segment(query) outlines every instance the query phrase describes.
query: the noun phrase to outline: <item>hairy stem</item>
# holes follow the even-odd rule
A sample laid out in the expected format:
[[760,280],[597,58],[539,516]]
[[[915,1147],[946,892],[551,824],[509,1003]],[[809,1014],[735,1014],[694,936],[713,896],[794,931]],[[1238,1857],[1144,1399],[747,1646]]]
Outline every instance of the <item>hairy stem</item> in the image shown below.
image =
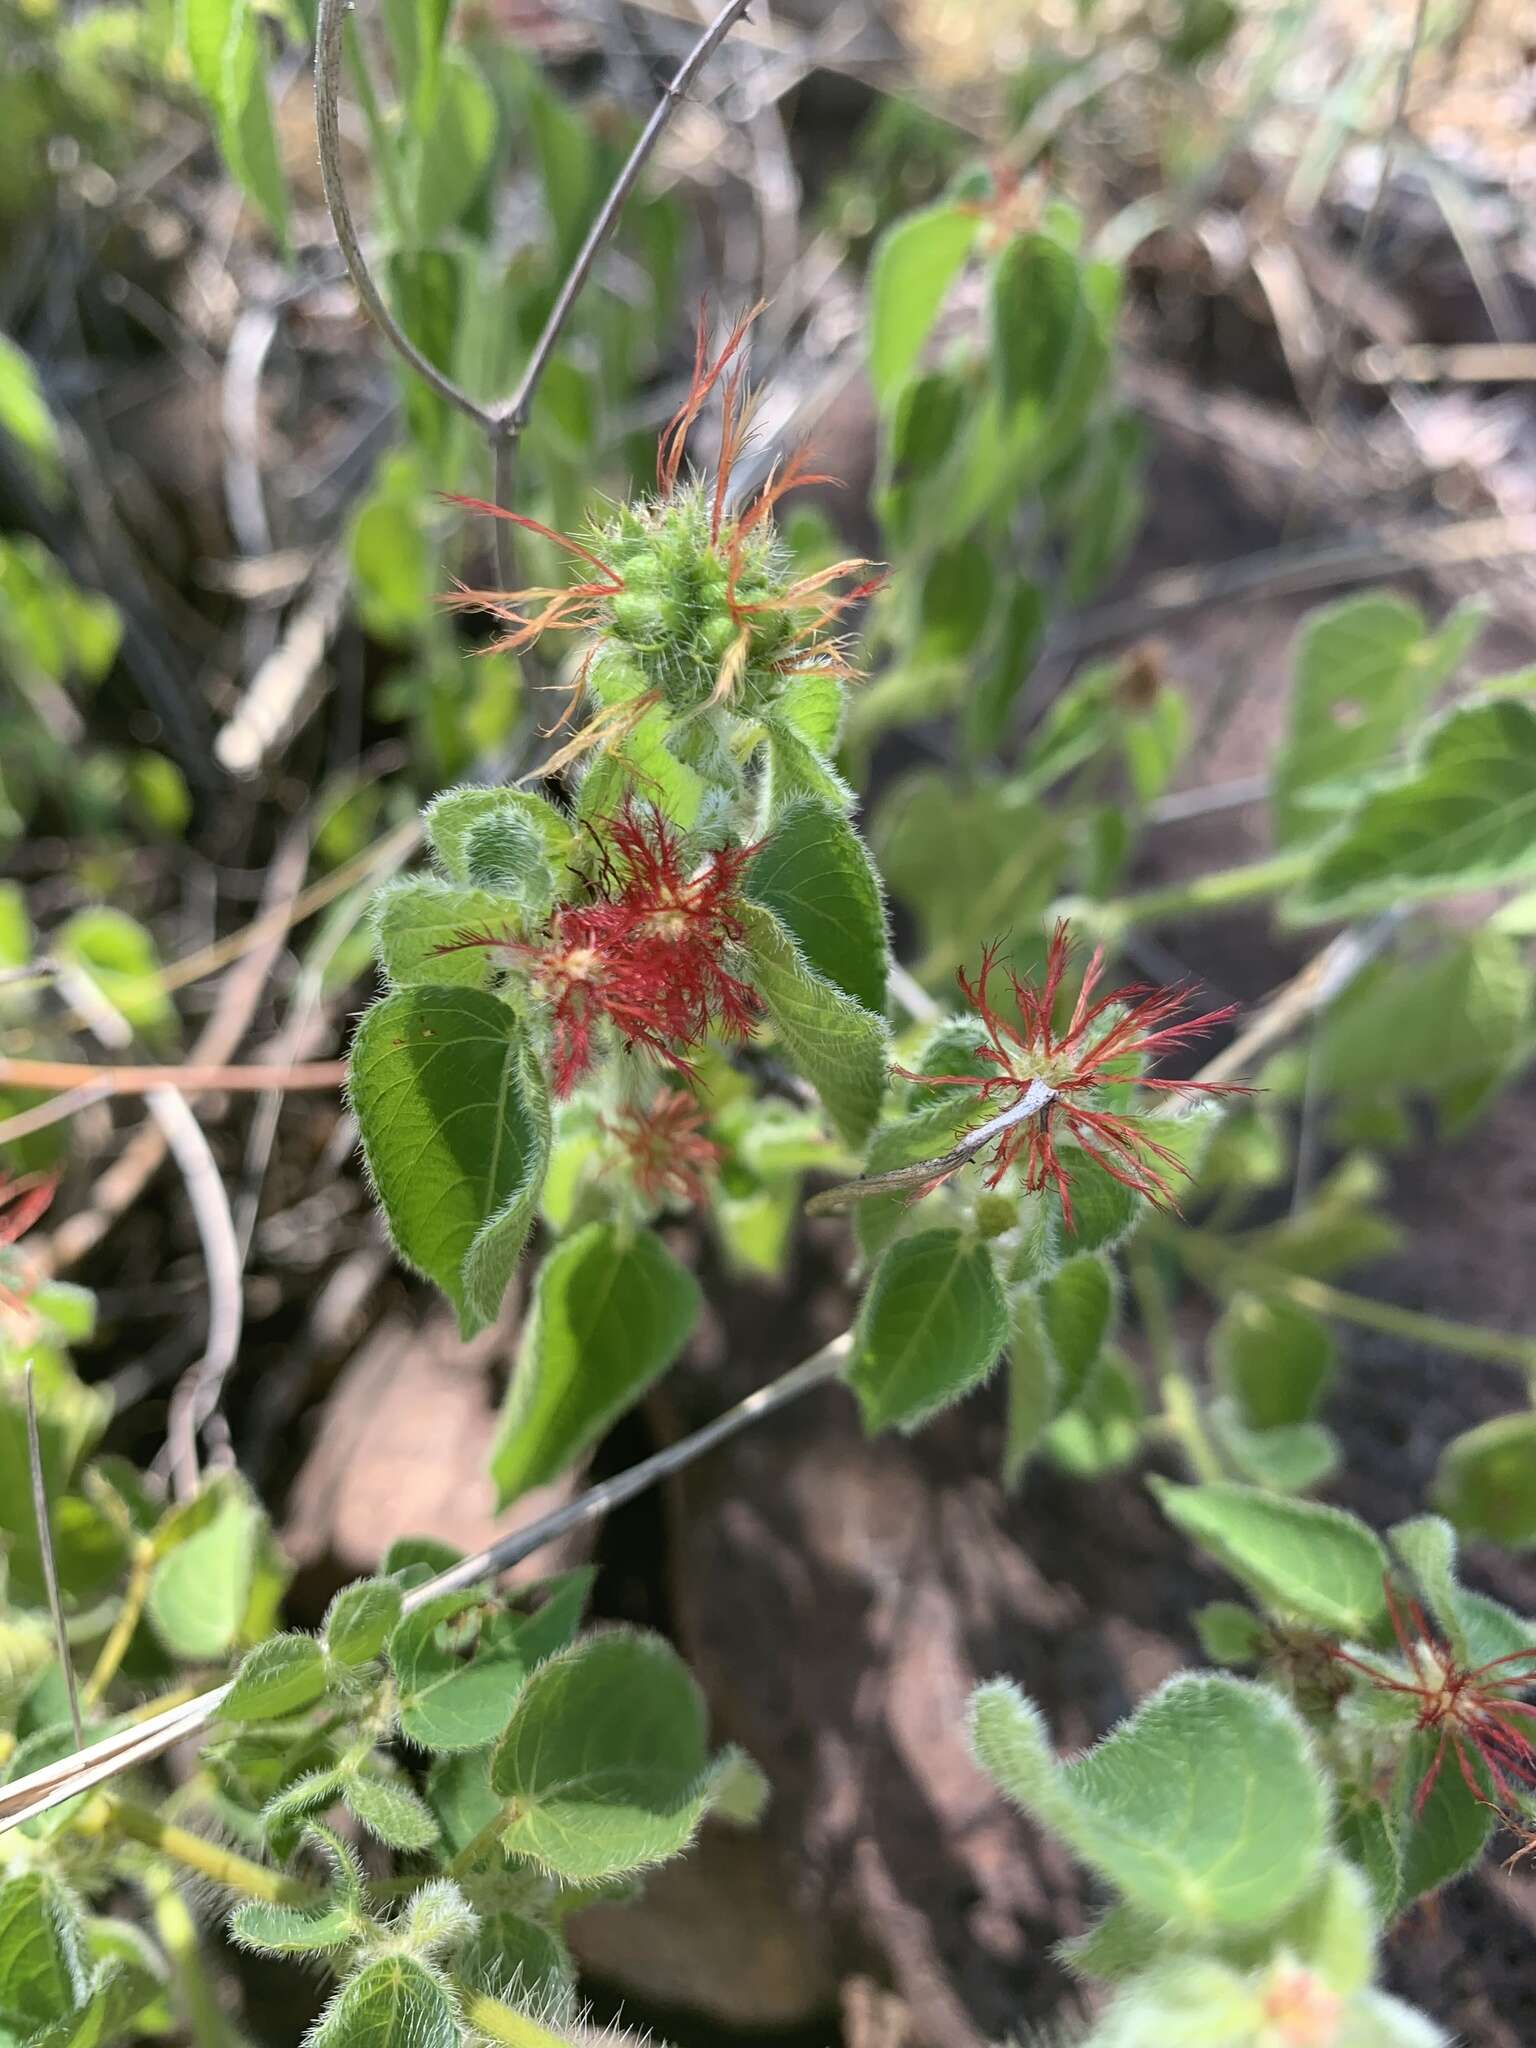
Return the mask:
[[85,1707],[92,1708],[101,1700],[119,1669],[143,1612],[156,1559],[154,1546],[144,1539],[136,1545],[121,1608],[84,1687],[82,1697]]
[[494,1850],[499,1850],[500,1838],[514,1817],[513,1802],[508,1802],[479,1830],[452,1859],[447,1866],[447,1875],[455,1878],[468,1874]]
[[1170,1317],[1165,1289],[1151,1252],[1140,1242],[1129,1252],[1128,1267],[1142,1326],[1157,1377],[1164,1427],[1180,1448],[1194,1477],[1201,1482],[1219,1481],[1226,1475],[1205,1423],[1198,1391],[1187,1367]]
[[571,2034],[550,2028],[483,1993],[465,1991],[460,1993],[460,2006],[465,2020],[473,2030],[496,2042],[509,2044],[509,2048],[569,2048]]
[[310,1886],[165,1820],[151,1810],[114,1794],[94,1804],[81,1819],[84,1825],[110,1829],[165,1856],[185,1868],[247,1898],[278,1904],[300,1905],[313,1902],[314,1894]]

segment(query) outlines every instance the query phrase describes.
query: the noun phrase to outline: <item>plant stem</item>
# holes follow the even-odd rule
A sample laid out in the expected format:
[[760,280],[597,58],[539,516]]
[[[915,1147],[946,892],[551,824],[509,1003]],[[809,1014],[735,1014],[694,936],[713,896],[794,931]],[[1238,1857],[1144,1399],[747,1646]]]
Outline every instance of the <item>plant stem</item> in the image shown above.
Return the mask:
[[1219,1288],[1247,1287],[1260,1294],[1278,1295],[1318,1315],[1336,1318],[1436,1349],[1514,1366],[1536,1382],[1536,1340],[1438,1316],[1365,1296],[1227,1250],[1197,1232],[1171,1232],[1169,1240],[1190,1268]]
[[1275,1285],[1298,1305],[1390,1335],[1454,1353],[1510,1364],[1536,1379],[1536,1342],[1516,1335],[1425,1313],[1343,1290],[1302,1275],[1284,1275],[1277,1282],[1270,1279],[1273,1269],[1265,1269],[1266,1283]]
[[92,1708],[100,1701],[118,1670],[142,1615],[156,1559],[155,1547],[146,1539],[136,1545],[120,1611],[83,1689],[82,1701],[87,1708]]
[[447,1875],[456,1878],[469,1873],[486,1854],[499,1845],[500,1838],[513,1819],[513,1802],[508,1802],[472,1837],[447,1865]]
[[550,2028],[483,1993],[460,1991],[460,2007],[464,2018],[470,2028],[494,2041],[509,2044],[509,2048],[569,2048],[570,2035]]
[[174,1997],[189,2035],[198,2048],[229,2048],[232,2033],[220,2008],[202,1956],[196,1922],[168,1873],[158,1870],[150,1874],[145,1888],[151,1893],[156,1931],[170,1963],[174,1980]]
[[1158,1380],[1164,1426],[1179,1445],[1195,1478],[1203,1482],[1220,1481],[1226,1474],[1205,1425],[1197,1389],[1186,1368],[1169,1312],[1162,1280],[1151,1255],[1144,1246],[1136,1246],[1129,1255],[1128,1266],[1142,1325]]
[[1117,935],[1137,926],[1167,922],[1184,917],[1211,913],[1279,895],[1306,876],[1315,858],[1310,851],[1281,853],[1249,864],[1202,875],[1100,904],[1083,906],[1084,914],[1105,935]]
[[298,1905],[313,1902],[314,1894],[310,1886],[165,1820],[153,1812],[115,1794],[88,1810],[91,1823],[114,1830],[242,1896],[270,1903]]

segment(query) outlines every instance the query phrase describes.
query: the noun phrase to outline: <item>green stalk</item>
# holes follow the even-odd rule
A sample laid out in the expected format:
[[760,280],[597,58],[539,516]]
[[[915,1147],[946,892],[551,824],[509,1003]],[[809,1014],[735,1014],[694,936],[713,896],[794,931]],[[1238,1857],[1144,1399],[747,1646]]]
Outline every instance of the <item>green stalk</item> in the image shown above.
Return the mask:
[[1138,1247],[1129,1254],[1128,1267],[1143,1330],[1151,1353],[1162,1403],[1161,1421],[1168,1434],[1177,1442],[1196,1481],[1215,1482],[1227,1476],[1204,1421],[1198,1390],[1186,1368],[1169,1313],[1162,1282],[1152,1258],[1145,1248]]
[[217,1994],[204,1962],[195,1920],[169,1874],[160,1869],[149,1873],[145,1886],[151,1896],[156,1931],[171,1966],[174,2002],[196,2048],[228,2048],[234,2035],[219,2005]]
[[569,2048],[572,2035],[549,2028],[484,1993],[460,1992],[460,2004],[464,2019],[473,2030],[496,2042],[508,2044],[508,2048]]
[[515,1802],[507,1802],[471,1839],[453,1858],[447,1866],[447,1875],[456,1878],[471,1872],[481,1860],[493,1850],[499,1850],[501,1837],[515,1815]]
[[1170,1233],[1170,1241],[1190,1268],[1221,1289],[1242,1285],[1262,1294],[1278,1295],[1318,1315],[1340,1319],[1435,1349],[1514,1366],[1536,1383],[1536,1340],[1411,1309],[1344,1290],[1302,1274],[1294,1274],[1219,1246],[1196,1231]]
[[121,1608],[112,1629],[101,1650],[82,1692],[82,1704],[89,1710],[100,1701],[118,1670],[142,1615],[156,1559],[155,1547],[146,1538],[136,1545]]
[[221,1846],[162,1818],[136,1803],[114,1795],[90,1809],[91,1820],[105,1830],[109,1828],[244,1897],[279,1904],[301,1905],[315,1901],[312,1889],[303,1882]]
[[1083,904],[1083,916],[1108,938],[1135,927],[1217,912],[1279,895],[1305,878],[1314,862],[1314,854],[1310,850],[1277,854],[1250,864],[1209,873],[1100,904]]

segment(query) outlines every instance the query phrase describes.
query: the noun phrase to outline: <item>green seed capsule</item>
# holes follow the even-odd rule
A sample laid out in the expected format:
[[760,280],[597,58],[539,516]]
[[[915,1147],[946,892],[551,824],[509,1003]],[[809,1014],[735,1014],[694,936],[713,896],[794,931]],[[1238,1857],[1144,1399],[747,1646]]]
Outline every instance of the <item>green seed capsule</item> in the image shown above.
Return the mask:
[[989,1239],[1003,1235],[1017,1225],[1019,1214],[1017,1202],[996,1192],[985,1192],[978,1197],[973,1210],[974,1227],[982,1238]]
[[615,631],[623,638],[638,646],[653,646],[663,639],[669,629],[664,601],[649,593],[627,588],[613,599],[613,619]]
[[741,630],[734,619],[727,612],[715,612],[706,617],[698,632],[698,640],[702,651],[707,658],[717,662],[722,661],[736,642]]
[[653,593],[663,581],[663,568],[655,553],[647,548],[622,564],[622,575],[627,593]]
[[610,641],[603,645],[593,662],[588,677],[589,687],[604,705],[621,702],[640,694],[648,685],[646,674],[639,664],[620,646]]

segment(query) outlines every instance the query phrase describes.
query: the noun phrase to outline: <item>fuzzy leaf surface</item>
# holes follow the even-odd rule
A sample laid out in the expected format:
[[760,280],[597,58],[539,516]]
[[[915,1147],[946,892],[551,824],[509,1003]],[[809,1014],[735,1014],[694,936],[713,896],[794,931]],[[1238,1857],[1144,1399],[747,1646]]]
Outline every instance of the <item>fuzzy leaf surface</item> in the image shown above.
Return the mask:
[[86,1999],[88,1982],[79,1909],[73,1894],[49,1873],[33,1869],[0,1883],[0,2020],[18,2028],[23,2035],[71,2014]]
[[883,1014],[888,953],[884,911],[878,882],[865,845],[839,812],[815,801],[793,803],[779,818],[748,869],[745,886],[750,897],[776,914],[798,945],[808,965],[869,1012]]
[[476,1749],[491,1741],[504,1726],[525,1672],[525,1659],[499,1618],[483,1627],[478,1635],[466,1633],[460,1617],[481,1604],[483,1597],[469,1588],[437,1594],[400,1620],[389,1641],[389,1659],[398,1680],[400,1725],[407,1738],[425,1748],[441,1752]]
[[1228,1676],[1191,1674],[1172,1679],[1096,1747],[1066,1764],[1058,1763],[1039,1712],[1010,1684],[1000,1680],[978,1690],[971,1707],[971,1740],[976,1757],[1003,1791],[1061,1837],[1130,1903],[1190,1932],[1242,1929],[1270,1922],[1302,1896],[1314,1879],[1326,1842],[1328,1798],[1300,1721],[1278,1693]]
[[1287,914],[1300,923],[1348,918],[1399,904],[1529,880],[1536,872],[1536,711],[1515,699],[1497,699],[1452,712],[1431,732],[1417,765],[1393,785],[1369,795],[1339,832],[1320,846],[1315,867],[1287,902]]
[[860,1147],[876,1121],[886,1084],[888,1037],[885,1022],[810,968],[777,916],[750,900],[741,905],[752,979],[790,1061],[816,1090],[839,1136],[850,1146]]
[[346,1981],[309,2038],[311,2048],[441,2048],[458,2048],[463,2036],[454,2006],[445,1985],[434,1973],[406,1956],[387,1956],[367,1964]]
[[702,1302],[698,1285],[654,1232],[627,1230],[608,1222],[593,1222],[558,1244],[539,1267],[491,1460],[499,1507],[562,1471],[609,1428],[674,1361],[693,1328]]
[[658,1636],[615,1629],[593,1635],[539,1666],[528,1680],[491,1760],[491,1787],[509,1806],[503,1846],[569,1882],[589,1882],[633,1872],[680,1854],[690,1840],[711,1799],[703,1696],[675,1651]]
[[350,1093],[372,1179],[401,1257],[436,1283],[453,1303],[465,1336],[494,1319],[531,1223],[549,1147],[548,1105],[511,1009],[494,997],[474,989],[415,987],[389,994],[366,1013],[352,1043]]
[[900,1239],[884,1253],[874,1271],[858,1320],[848,1377],[859,1400],[866,1428],[872,1431],[890,1427],[910,1429],[978,1384],[991,1371],[1009,1337],[1008,1310],[988,1248],[960,1231],[941,1227]]
[[1149,1482],[1167,1516],[1242,1581],[1275,1613],[1350,1637],[1365,1638],[1385,1613],[1383,1583],[1388,1561],[1384,1548],[1369,1526],[1341,1510],[1313,1502],[1280,1499],[1259,1489],[1224,1482],[1188,1487],[1154,1478]]

